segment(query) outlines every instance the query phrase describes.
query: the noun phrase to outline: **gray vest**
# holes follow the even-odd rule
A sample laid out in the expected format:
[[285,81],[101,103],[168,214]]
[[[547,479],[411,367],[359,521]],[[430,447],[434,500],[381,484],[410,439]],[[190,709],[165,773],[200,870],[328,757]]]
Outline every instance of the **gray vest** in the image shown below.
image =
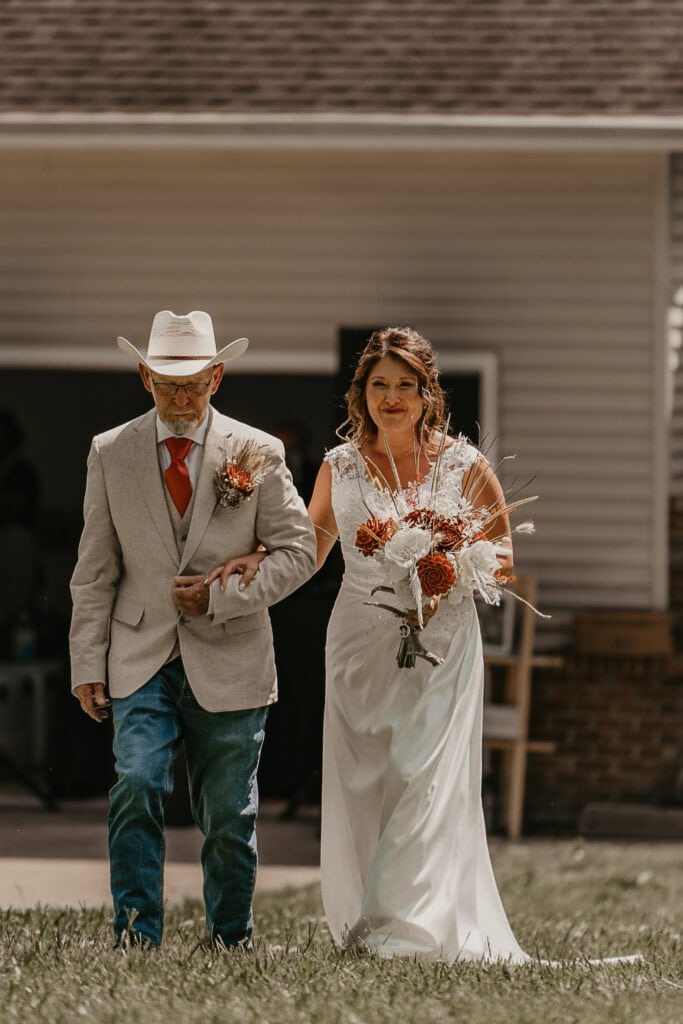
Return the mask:
[[164,479],[164,493],[168,510],[172,525],[179,557],[182,555],[189,530],[193,512],[195,500],[195,492],[193,491],[189,505],[185,512],[184,516],[181,517],[172,499]]

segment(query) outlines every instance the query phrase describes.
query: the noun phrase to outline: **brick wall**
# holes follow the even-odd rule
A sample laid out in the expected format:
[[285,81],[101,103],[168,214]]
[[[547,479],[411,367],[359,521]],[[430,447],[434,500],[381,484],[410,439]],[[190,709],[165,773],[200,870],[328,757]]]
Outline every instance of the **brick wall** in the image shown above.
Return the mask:
[[535,673],[529,736],[557,742],[556,754],[529,756],[525,816],[528,830],[575,829],[584,804],[595,801],[666,803],[676,801],[675,781],[683,761],[683,675],[667,675],[664,666],[644,661],[630,663],[604,659],[570,661],[563,671]]

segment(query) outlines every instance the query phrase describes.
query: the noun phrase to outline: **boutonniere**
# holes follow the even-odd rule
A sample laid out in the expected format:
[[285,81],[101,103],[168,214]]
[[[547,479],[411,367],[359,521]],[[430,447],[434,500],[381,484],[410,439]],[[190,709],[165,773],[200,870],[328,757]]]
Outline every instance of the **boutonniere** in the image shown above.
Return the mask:
[[215,470],[215,485],[219,503],[224,507],[237,508],[242,501],[248,500],[272,467],[267,464],[266,457],[267,446],[248,440],[238,443],[231,442],[232,435],[228,435],[224,443],[223,456]]

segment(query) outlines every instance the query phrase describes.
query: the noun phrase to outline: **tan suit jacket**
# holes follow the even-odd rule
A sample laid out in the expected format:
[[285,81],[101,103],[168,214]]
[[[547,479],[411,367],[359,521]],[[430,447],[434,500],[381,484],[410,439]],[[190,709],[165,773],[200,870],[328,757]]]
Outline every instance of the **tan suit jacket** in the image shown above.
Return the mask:
[[[268,608],[297,588],[315,572],[315,537],[313,527],[284,462],[284,448],[278,439],[208,408],[210,418],[188,534],[183,550],[179,552],[166,501],[156,447],[156,410],[95,437],[89,454],[83,531],[71,584],[73,610],[70,640],[73,685],[107,681],[112,697],[125,697],[144,685],[169,658],[177,639],[186,674],[197,701],[209,711],[236,710],[267,705],[277,699],[277,685]],[[253,551],[260,541],[270,551],[254,580],[242,593],[237,589],[238,577],[232,576],[224,594],[213,582],[209,614],[197,617],[180,616],[171,595],[173,576],[205,574],[225,559]],[[252,439],[266,446],[271,469],[249,500],[234,509],[219,505],[213,475],[222,455],[222,441],[228,434],[236,441]]]

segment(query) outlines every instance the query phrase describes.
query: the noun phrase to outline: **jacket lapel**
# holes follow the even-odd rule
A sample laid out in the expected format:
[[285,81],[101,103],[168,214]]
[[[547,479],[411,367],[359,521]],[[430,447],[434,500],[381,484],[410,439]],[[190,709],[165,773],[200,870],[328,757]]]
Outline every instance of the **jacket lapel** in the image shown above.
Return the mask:
[[164,493],[156,446],[156,410],[151,410],[147,417],[143,418],[133,441],[133,448],[131,461],[152,520],[174,564],[178,565],[179,555]]
[[218,501],[214,481],[215,470],[223,453],[222,444],[227,432],[217,428],[215,411],[211,407],[208,412],[211,417],[205,437],[204,449],[189,530],[181,558],[179,573],[183,573],[184,569],[196,551],[205,533]]

